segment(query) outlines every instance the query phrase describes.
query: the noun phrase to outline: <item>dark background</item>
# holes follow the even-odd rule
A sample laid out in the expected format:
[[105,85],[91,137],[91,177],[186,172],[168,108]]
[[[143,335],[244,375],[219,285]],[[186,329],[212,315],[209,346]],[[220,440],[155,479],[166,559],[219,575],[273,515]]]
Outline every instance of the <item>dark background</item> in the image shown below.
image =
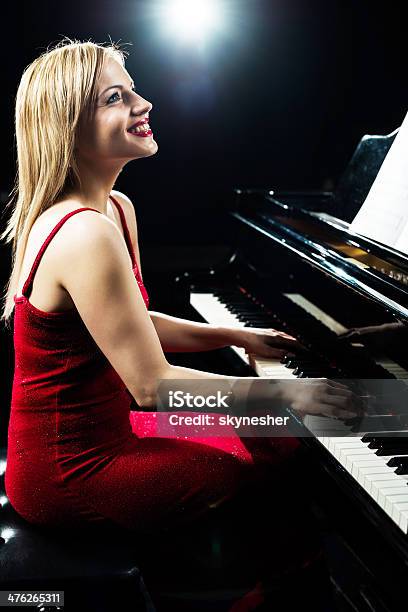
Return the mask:
[[[150,14],[156,0],[89,0],[61,2],[39,0],[35,2],[15,2],[8,8],[9,18],[3,20],[2,86],[0,123],[2,158],[0,192],[3,204],[12,188],[15,170],[15,156],[13,126],[14,98],[23,69],[50,44],[64,36],[101,42],[111,40],[132,43],[127,68],[134,79],[137,91],[152,102],[151,124],[160,150],[154,157],[127,164],[115,186],[132,198],[137,213],[144,277],[152,298],[152,309],[156,308],[165,285],[154,284],[161,274],[169,278],[181,270],[206,266],[228,240],[223,214],[234,186],[285,188],[329,188],[336,184],[362,134],[387,134],[400,125],[407,109],[407,41],[401,3],[366,0],[219,0],[231,14],[229,32],[213,39],[204,54],[158,35],[160,22]],[[3,362],[11,373],[10,335],[4,330]],[[1,282],[5,282],[9,274],[8,247],[2,246]]]
[[406,66],[408,39],[402,14],[403,3],[352,0],[219,0],[231,14],[230,33],[210,41],[205,55],[159,36],[159,20],[151,16],[151,7],[159,3],[155,0],[75,0],[56,2],[39,0],[35,2],[14,2],[15,15],[3,24],[3,58],[2,85],[0,125],[3,156],[0,189],[4,194],[10,191],[14,175],[13,118],[14,97],[23,68],[52,42],[64,35],[101,42],[110,38],[132,43],[127,66],[139,92],[153,103],[151,122],[160,150],[154,157],[127,164],[116,186],[130,196],[136,208],[143,244],[206,244],[224,240],[223,228],[216,223],[218,209],[223,206],[233,186],[327,187],[338,179],[361,136],[366,133],[389,133],[399,125],[407,109],[407,89]]

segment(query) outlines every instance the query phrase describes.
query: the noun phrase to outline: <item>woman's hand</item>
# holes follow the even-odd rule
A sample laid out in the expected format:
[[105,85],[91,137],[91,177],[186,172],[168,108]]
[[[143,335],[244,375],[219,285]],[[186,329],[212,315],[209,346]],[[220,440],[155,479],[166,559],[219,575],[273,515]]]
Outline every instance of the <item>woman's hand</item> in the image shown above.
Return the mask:
[[247,328],[245,329],[236,330],[237,335],[233,343],[237,346],[244,347],[248,354],[253,354],[259,357],[266,358],[280,358],[289,352],[295,352],[302,348],[295,338],[283,332],[272,329]]
[[377,350],[392,349],[400,347],[406,341],[408,329],[404,323],[398,322],[382,324],[351,329],[344,333],[338,336],[339,341],[353,343],[361,343],[369,347]]
[[282,392],[283,399],[288,401],[291,408],[295,409],[300,415],[311,414],[346,419],[364,415],[364,406],[362,400],[351,391],[347,386],[335,381],[323,379],[303,379],[298,381],[293,381],[281,382]]

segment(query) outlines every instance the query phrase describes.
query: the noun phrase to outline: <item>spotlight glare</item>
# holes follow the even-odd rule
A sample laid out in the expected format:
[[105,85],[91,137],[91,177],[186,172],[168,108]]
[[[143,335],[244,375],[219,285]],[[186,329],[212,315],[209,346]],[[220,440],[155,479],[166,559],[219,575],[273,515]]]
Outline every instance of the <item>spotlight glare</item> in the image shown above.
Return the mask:
[[5,541],[6,542],[10,539],[15,536],[16,532],[14,529],[10,528],[6,527],[8,528],[4,528],[0,533],[0,535]]
[[173,0],[166,6],[166,11],[165,20],[172,32],[185,39],[191,40],[195,40],[203,38],[207,35],[209,31],[215,29],[220,23],[222,18],[220,8],[214,0]]

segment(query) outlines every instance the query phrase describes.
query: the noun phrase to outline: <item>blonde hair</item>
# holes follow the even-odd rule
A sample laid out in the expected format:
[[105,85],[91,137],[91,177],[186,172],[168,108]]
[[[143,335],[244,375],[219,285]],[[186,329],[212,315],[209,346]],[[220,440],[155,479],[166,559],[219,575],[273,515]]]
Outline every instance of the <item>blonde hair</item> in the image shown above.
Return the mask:
[[14,206],[5,230],[0,236],[7,243],[12,242],[12,261],[11,274],[2,298],[4,302],[1,318],[7,326],[14,308],[14,300],[29,233],[36,219],[48,208],[70,187],[81,185],[74,150],[79,121],[92,115],[97,95],[97,81],[106,58],[113,56],[124,65],[126,53],[114,43],[99,44],[89,41],[82,42],[65,38],[44,52],[25,69],[17,91],[15,110],[15,129],[17,152],[17,170],[15,184],[6,207]]

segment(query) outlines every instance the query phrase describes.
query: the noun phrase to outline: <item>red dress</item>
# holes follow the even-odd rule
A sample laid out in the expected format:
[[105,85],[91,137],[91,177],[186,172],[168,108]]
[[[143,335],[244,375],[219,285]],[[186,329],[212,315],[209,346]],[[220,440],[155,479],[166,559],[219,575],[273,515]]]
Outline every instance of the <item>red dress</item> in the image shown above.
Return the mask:
[[[45,250],[55,234],[70,217],[84,210],[97,210],[83,207],[69,213],[60,220],[44,242],[35,260],[20,297],[15,296],[14,331],[15,366],[8,436],[8,449],[5,482],[7,496],[15,510],[31,523],[53,526],[62,526],[107,521],[135,530],[149,530],[161,526],[180,524],[201,514],[212,503],[232,496],[247,475],[255,459],[237,435],[224,438],[183,439],[156,437],[154,413],[130,411],[131,396],[122,380],[90,335],[77,310],[50,312],[40,311],[28,301],[35,273]],[[138,270],[124,213],[119,203],[111,198],[119,210],[125,238],[137,282],[147,307],[149,299]]]

